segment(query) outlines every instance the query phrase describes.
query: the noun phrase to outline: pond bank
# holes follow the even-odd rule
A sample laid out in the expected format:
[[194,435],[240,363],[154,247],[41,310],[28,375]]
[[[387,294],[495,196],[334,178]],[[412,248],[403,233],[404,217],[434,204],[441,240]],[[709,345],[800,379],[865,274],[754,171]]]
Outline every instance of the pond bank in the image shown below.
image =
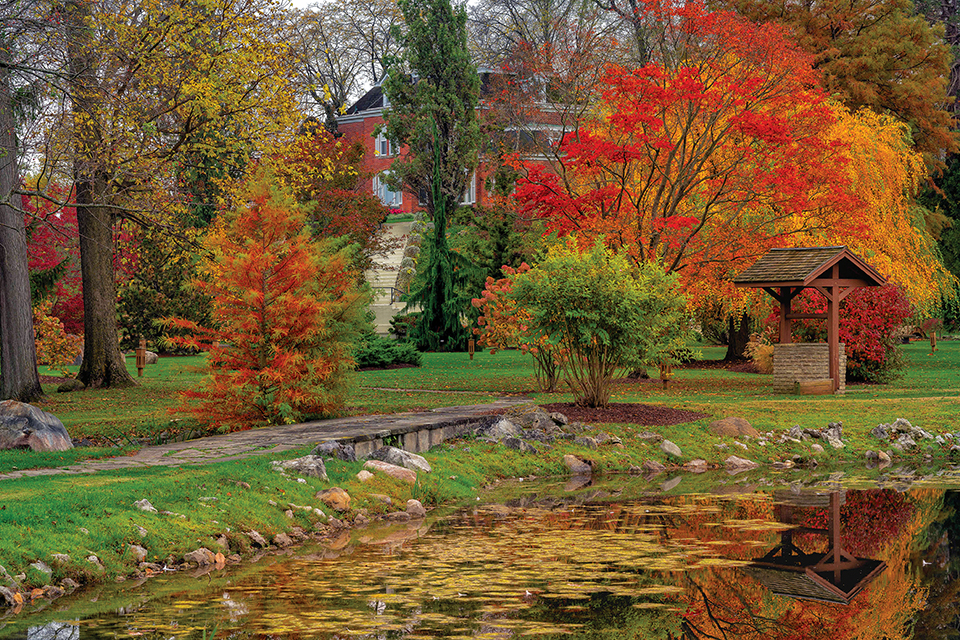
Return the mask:
[[[484,489],[510,493],[512,485],[496,483],[507,478],[558,477],[570,475],[565,460],[569,455],[588,464],[592,477],[572,480],[569,491],[579,491],[605,477],[622,487],[643,484],[656,491],[696,491],[720,484],[728,490],[749,491],[751,487],[822,482],[868,466],[864,449],[838,448],[788,435],[770,433],[762,446],[756,439],[714,436],[699,426],[640,427],[636,425],[581,425],[578,437],[531,438],[490,434],[446,442],[424,453],[433,471],[418,474],[414,484],[378,474],[365,482],[359,479],[364,461],[326,459],[328,479],[282,475],[270,463],[310,454],[313,448],[286,443],[285,447],[246,451],[247,455],[205,460],[182,458],[168,465],[106,469],[92,477],[25,477],[0,484],[5,499],[0,521],[21,537],[0,542],[0,595],[9,606],[6,616],[31,609],[81,585],[116,580],[138,580],[170,570],[207,570],[309,540],[336,541],[352,528],[380,520],[399,522],[416,519],[405,506],[413,499],[429,508],[442,504],[467,504],[481,499]],[[892,464],[865,471],[876,482],[893,484],[925,479],[960,485],[960,479],[946,466],[951,450],[937,444],[894,453]],[[700,474],[706,468],[722,468],[734,451],[760,468],[731,474]],[[352,499],[343,512],[323,503],[318,494],[331,487],[342,487]],[[663,441],[678,441],[683,447],[680,456],[664,451]],[[929,455],[929,465],[916,471],[898,466],[906,462],[920,464]],[[143,510],[135,505],[145,499],[156,511]]]

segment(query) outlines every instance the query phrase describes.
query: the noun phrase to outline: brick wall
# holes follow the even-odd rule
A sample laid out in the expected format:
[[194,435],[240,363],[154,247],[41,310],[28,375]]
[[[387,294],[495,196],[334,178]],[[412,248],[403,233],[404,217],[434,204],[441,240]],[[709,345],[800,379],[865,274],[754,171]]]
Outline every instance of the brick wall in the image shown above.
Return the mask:
[[[774,378],[774,392],[779,393],[793,393],[795,381],[804,382],[830,378],[829,369],[829,346],[825,343],[800,343],[798,344],[774,344],[773,374]],[[845,393],[845,374],[846,368],[845,345],[841,343],[839,347],[839,372],[840,384],[837,393]]]

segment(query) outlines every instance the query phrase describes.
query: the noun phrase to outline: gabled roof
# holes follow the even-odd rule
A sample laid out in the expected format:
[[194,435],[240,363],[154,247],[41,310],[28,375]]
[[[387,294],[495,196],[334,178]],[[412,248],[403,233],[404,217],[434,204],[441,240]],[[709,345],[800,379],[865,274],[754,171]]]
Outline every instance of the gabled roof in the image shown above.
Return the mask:
[[783,286],[802,287],[809,286],[820,277],[826,274],[834,265],[839,264],[841,279],[862,281],[862,286],[879,286],[887,283],[885,278],[845,246],[828,247],[788,248],[772,249],[733,281],[736,285],[754,287],[776,287]]
[[370,109],[383,107],[383,93],[381,85],[377,84],[368,91],[362,96],[350,107],[346,111],[346,115],[355,114]]

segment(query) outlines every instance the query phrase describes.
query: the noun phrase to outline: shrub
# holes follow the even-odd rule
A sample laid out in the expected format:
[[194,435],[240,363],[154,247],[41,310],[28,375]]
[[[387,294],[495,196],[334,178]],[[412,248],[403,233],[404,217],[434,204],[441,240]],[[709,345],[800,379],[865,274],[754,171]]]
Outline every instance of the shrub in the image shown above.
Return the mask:
[[530,271],[530,266],[523,262],[517,271],[505,265],[502,270],[508,277],[497,279],[488,276],[481,297],[471,301],[481,314],[477,320],[478,327],[473,329],[473,333],[479,336],[479,346],[489,348],[492,353],[505,348],[518,347],[525,353],[533,355],[535,363],[535,374],[538,390],[545,392],[554,392],[559,381],[561,350],[549,343],[547,336],[535,331],[532,325],[530,311],[519,306],[512,295],[513,275]]
[[354,354],[354,358],[357,368],[379,368],[401,364],[421,366],[422,362],[422,355],[411,342],[399,342],[395,340],[373,335],[369,335],[360,341]]
[[[882,383],[891,381],[897,377],[904,366],[901,354],[897,347],[899,343],[898,330],[913,314],[910,304],[902,290],[893,284],[880,287],[864,287],[852,291],[841,304],[839,312],[839,341],[845,344],[847,380]],[[827,339],[826,323],[822,320],[805,320],[794,323],[793,335],[795,340],[807,342],[821,342]],[[826,313],[826,302],[820,295],[807,290],[795,298],[792,309],[798,313]],[[771,317],[776,323],[776,316]]]
[[766,337],[758,334],[752,334],[750,340],[745,349],[745,355],[750,358],[756,367],[758,372],[762,374],[773,374],[773,361],[774,345],[767,340]]
[[35,305],[33,309],[33,321],[37,359],[38,364],[49,366],[60,371],[65,378],[71,374],[65,368],[73,364],[83,347],[83,337],[67,334],[63,322],[51,314],[53,304],[52,300],[44,300]]
[[404,314],[394,316],[390,321],[389,333],[399,342],[405,342],[409,340],[412,332],[416,326],[419,320],[419,313],[415,312],[414,313]]
[[676,361],[673,353],[684,346],[689,331],[685,316],[686,303],[677,290],[675,275],[666,275],[659,265],[649,263],[633,266],[623,257],[605,248],[600,239],[587,251],[579,250],[574,238],[552,248],[541,263],[529,271],[513,275],[512,296],[519,306],[529,311],[533,336],[543,336],[550,346],[565,353],[560,366],[569,385],[573,388],[577,403],[592,407],[605,406],[609,401],[614,373],[621,369]]

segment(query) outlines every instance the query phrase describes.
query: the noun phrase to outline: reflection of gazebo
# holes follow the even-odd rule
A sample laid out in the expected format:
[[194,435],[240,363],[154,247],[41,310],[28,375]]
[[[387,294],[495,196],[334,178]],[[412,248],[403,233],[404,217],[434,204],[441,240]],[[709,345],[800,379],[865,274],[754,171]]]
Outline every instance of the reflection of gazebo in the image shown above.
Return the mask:
[[[812,354],[816,355],[816,348],[792,349],[789,356],[781,345],[791,345],[792,320],[818,318],[827,320],[828,334],[826,375],[833,381],[832,392],[843,391],[839,337],[839,304],[854,288],[883,285],[887,282],[878,272],[844,246],[826,247],[772,249],[735,279],[736,286],[762,288],[780,303],[779,343],[775,349],[774,374],[776,391],[792,390],[793,384],[825,377],[810,369],[820,368],[811,363]],[[797,314],[791,312],[791,302],[802,290],[810,287],[820,292],[827,300],[827,314]],[[778,386],[778,377],[786,381]]]
[[[886,564],[880,560],[857,558],[842,548],[840,532],[840,492],[832,492],[829,497],[829,522],[827,530],[802,527],[794,527],[781,533],[781,543],[764,556],[743,569],[746,573],[763,584],[776,594],[790,597],[848,604],[853,597],[886,568]],[[827,535],[829,540],[829,550],[825,553],[805,553],[793,543],[793,536],[797,533],[813,533]],[[791,524],[793,505],[784,503],[781,507],[781,521]]]

